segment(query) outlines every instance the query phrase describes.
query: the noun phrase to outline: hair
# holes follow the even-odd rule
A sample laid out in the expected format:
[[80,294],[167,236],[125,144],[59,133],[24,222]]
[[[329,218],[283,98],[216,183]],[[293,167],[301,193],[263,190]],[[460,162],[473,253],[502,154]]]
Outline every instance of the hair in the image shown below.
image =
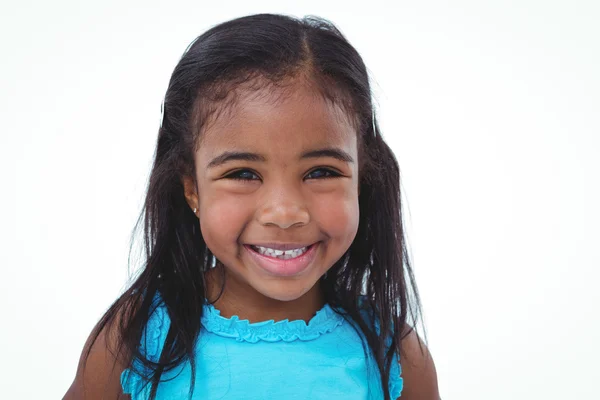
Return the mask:
[[[391,363],[395,354],[400,355],[400,344],[420,319],[421,307],[407,248],[401,211],[400,173],[396,158],[381,136],[375,115],[367,69],[360,55],[332,23],[317,17],[294,18],[280,15],[260,14],[235,19],[215,26],[194,40],[185,52],[172,73],[164,101],[163,117],[144,205],[133,235],[143,226],[144,264],[138,276],[105,313],[94,330],[92,344],[107,324],[118,324],[118,354],[127,354],[131,366],[136,359],[147,369],[146,383],[152,385],[151,398],[155,398],[162,374],[189,360],[192,370],[190,397],[195,383],[194,348],[201,329],[202,306],[206,296],[205,273],[215,261],[201,234],[198,220],[184,198],[182,176],[194,176],[194,152],[206,123],[226,105],[230,90],[247,83],[258,91],[266,85],[282,86],[289,78],[306,77],[323,96],[344,109],[356,126],[359,154],[359,224],[356,236],[349,249],[320,280],[326,302],[335,310],[343,310],[363,333],[367,351],[371,351],[379,369],[385,400],[390,398],[388,386]],[[144,329],[155,306],[152,298],[159,292],[171,322],[159,361],[148,361],[139,348]],[[361,318],[360,296],[372,311],[372,320]]]

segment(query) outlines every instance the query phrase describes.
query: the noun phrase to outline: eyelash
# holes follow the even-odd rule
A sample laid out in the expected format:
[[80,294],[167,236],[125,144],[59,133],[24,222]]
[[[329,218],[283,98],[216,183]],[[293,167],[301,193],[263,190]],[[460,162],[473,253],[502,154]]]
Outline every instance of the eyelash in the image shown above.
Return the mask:
[[[242,175],[251,174],[257,177],[259,175],[250,170],[246,169],[242,169],[229,174],[224,178],[229,179],[243,181],[247,181],[260,180],[260,178],[256,179],[246,177],[242,177]],[[315,168],[306,175],[308,176],[312,174],[317,171],[323,171],[325,176],[322,176],[318,178],[311,178],[314,179],[328,179],[338,177],[342,175],[331,168],[320,167],[322,168]]]
[[257,174],[249,170],[245,169],[243,170],[239,170],[225,176],[226,179],[230,179],[244,181],[248,181],[255,180],[257,179],[245,178],[241,177],[242,174],[246,174],[248,173],[257,176]]
[[314,169],[307,174],[307,176],[317,171],[321,171],[325,172],[326,176],[323,176],[319,178],[311,178],[314,179],[328,179],[337,177],[341,176],[341,174],[332,169],[323,167],[319,167]]

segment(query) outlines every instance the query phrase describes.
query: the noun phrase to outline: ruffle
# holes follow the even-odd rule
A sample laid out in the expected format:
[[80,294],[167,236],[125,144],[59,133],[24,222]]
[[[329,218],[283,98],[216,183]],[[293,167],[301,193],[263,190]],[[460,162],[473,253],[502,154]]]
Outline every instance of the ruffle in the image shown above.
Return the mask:
[[221,317],[220,311],[211,304],[205,302],[202,319],[202,324],[206,330],[219,336],[235,339],[240,342],[244,341],[254,343],[261,341],[270,342],[284,341],[289,342],[296,340],[307,341],[313,340],[324,334],[332,331],[346,320],[337,313],[327,304],[315,314],[308,324],[303,320],[284,320],[275,322],[274,320],[252,323],[247,320],[241,320],[235,315],[230,318]]
[[[398,399],[400,396],[403,389],[403,379],[401,375],[402,371],[400,363],[397,355],[395,355],[392,360],[388,384],[388,388],[391,399]],[[374,324],[376,333],[380,334],[380,326],[378,320],[374,319],[374,314],[369,304],[367,296],[363,295],[358,297],[359,311],[366,323],[374,320]],[[391,339],[387,338],[387,346],[390,346]]]
[[[168,316],[164,307],[158,294],[154,297],[152,309],[154,308],[144,330],[141,341],[140,352],[150,361],[158,362],[168,327]],[[144,379],[132,368],[127,368],[120,374],[120,382],[124,394],[130,394],[132,400],[144,399],[149,396],[150,385],[144,385]],[[146,371],[142,362],[138,360],[133,361],[138,370]]]
[[143,384],[142,378],[137,374],[132,372],[131,369],[126,369],[121,373],[120,380],[122,389],[124,394],[129,394],[132,400],[136,400],[143,397],[144,393],[140,390]]
[[401,395],[403,388],[403,379],[401,376],[401,366],[397,359],[398,358],[394,358],[390,370],[390,375],[388,387],[389,387],[390,399],[398,399]]
[[165,332],[163,332],[163,326],[165,319],[166,312],[163,305],[157,305],[148,321],[144,335],[145,345],[142,349],[147,359],[152,361],[157,362],[160,355],[161,348],[163,344],[163,336]]

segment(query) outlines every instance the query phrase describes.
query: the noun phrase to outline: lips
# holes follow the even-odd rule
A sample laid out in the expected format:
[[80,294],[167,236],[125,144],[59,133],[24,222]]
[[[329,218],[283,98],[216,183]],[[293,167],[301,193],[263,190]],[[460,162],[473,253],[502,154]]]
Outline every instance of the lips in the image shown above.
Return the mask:
[[259,268],[271,275],[286,277],[292,276],[300,274],[309,268],[316,255],[317,250],[320,246],[320,242],[306,246],[299,244],[294,244],[244,245],[244,249]]

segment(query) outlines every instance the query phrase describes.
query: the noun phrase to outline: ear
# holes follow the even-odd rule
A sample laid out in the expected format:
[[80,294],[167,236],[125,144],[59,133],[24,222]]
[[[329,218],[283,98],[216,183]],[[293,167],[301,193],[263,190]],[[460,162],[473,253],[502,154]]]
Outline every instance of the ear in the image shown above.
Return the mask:
[[[199,208],[199,200],[197,190],[197,186],[194,178],[190,176],[185,176],[182,178],[182,182],[184,190],[184,195],[189,206],[193,210]],[[196,212],[197,215],[197,209]]]

